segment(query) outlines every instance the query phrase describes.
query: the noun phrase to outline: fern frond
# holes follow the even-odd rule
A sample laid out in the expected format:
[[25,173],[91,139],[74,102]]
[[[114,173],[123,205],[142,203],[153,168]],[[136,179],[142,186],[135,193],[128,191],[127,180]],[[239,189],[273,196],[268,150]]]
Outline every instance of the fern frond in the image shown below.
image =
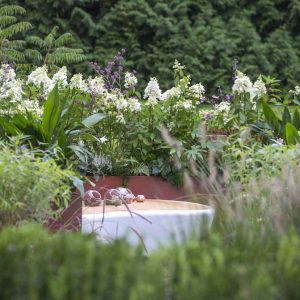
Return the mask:
[[83,50],[82,49],[65,47],[59,47],[61,48],[57,48],[53,54],[55,53],[56,54],[63,54],[67,53],[74,54],[83,54]]
[[66,45],[68,43],[72,42],[74,39],[71,33],[65,33],[55,40],[54,45],[55,49],[56,48]]
[[58,26],[54,26],[49,34],[45,37],[44,41],[46,45],[47,48],[53,47],[52,46],[55,41],[56,33],[57,35]]
[[20,14],[25,14],[26,12],[26,11],[23,7],[16,5],[6,5],[0,8],[0,16],[6,16]]
[[14,24],[0,31],[0,37],[1,39],[5,38],[9,38],[18,33],[28,30],[32,28],[32,25],[28,22],[21,22]]
[[83,61],[86,59],[85,55],[81,54],[68,53],[60,53],[54,52],[56,53],[49,54],[48,61],[49,63],[54,65],[57,64],[63,64],[78,63]]
[[25,57],[23,52],[13,49],[7,49],[8,62],[9,61],[21,62],[25,60]]
[[35,49],[26,49],[24,53],[25,57],[31,61],[35,63],[41,63],[43,61],[43,57],[39,51]]
[[40,48],[46,48],[46,44],[44,40],[37,36],[29,36],[26,38],[26,42],[30,43],[30,44],[38,46]]
[[24,48],[25,42],[26,41],[20,40],[11,40],[13,41],[9,41],[7,48],[12,49],[18,50],[22,50]]
[[3,28],[9,25],[13,24],[17,22],[17,18],[13,16],[0,16],[0,28]]

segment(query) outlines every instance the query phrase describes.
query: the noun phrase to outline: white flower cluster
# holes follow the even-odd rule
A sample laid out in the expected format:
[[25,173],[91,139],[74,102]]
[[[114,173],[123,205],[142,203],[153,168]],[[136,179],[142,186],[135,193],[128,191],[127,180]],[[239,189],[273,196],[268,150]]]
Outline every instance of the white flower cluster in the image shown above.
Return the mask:
[[183,70],[187,68],[183,65],[182,66],[178,60],[175,60],[173,67],[174,70],[177,71]]
[[161,100],[166,100],[170,98],[179,98],[181,96],[182,92],[180,88],[181,87],[174,87],[170,89],[165,92],[161,95]]
[[77,89],[82,92],[91,94],[93,97],[106,95],[108,92],[106,88],[105,87],[103,78],[101,76],[95,77],[94,78],[90,77],[86,80],[84,80],[82,74],[78,73],[78,74],[73,75],[70,81],[69,87],[72,89]]
[[262,96],[267,94],[267,90],[265,85],[262,79],[261,78],[260,76],[257,81],[253,84],[253,88],[252,95],[254,95],[254,97],[258,97],[258,98],[262,97]]
[[67,77],[67,68],[64,66],[61,68],[53,75],[52,80],[52,85],[58,84],[58,87],[61,89],[66,88],[67,84],[68,86]]
[[127,108],[128,104],[127,100],[121,95],[119,94],[115,99],[114,103],[113,103],[117,111],[125,110]]
[[132,97],[128,99],[128,106],[130,111],[133,112],[137,112],[141,111],[141,104],[138,100],[137,98],[133,97]]
[[2,64],[1,66],[0,73],[0,99],[4,99],[10,101],[8,102],[14,103],[20,101],[21,101],[23,93],[22,86],[22,81],[18,79],[16,79],[16,74],[14,70],[10,65],[6,64]]
[[291,90],[289,91],[290,93],[296,95],[294,96],[299,96],[300,94],[300,87],[299,86],[295,86],[294,90]]
[[223,101],[218,104],[217,103],[214,107],[213,115],[216,117],[220,117],[224,120],[223,121],[225,125],[229,120],[230,104],[230,103],[226,101]]
[[79,74],[74,74],[70,80],[70,84],[69,85],[70,89],[77,89],[83,92],[87,92],[88,88],[86,83],[83,79],[83,78],[82,74],[78,73]]
[[39,105],[38,101],[36,100],[25,99],[24,101],[22,98],[23,94],[23,90],[22,88],[23,82],[16,78],[16,74],[14,70],[11,66],[5,64],[1,66],[0,73],[0,99],[6,99],[5,103],[0,103],[1,108],[1,113],[10,113],[8,114],[23,113],[29,112],[40,116],[42,112]]
[[21,101],[20,101],[17,106],[18,113],[19,112],[24,113],[29,112],[35,114],[33,115],[41,116],[43,112],[39,105],[39,104],[38,100],[34,100],[26,99]]
[[108,92],[107,91],[105,87],[103,78],[100,76],[93,78],[90,77],[86,82],[87,84],[87,93],[88,91],[91,95],[96,96],[104,95]]
[[193,104],[191,100],[185,100],[183,101],[178,101],[174,106],[175,109],[182,110],[182,109],[185,110],[189,110],[193,109]]
[[255,104],[253,100],[255,97],[259,98],[265,95],[266,95],[267,91],[266,87],[261,77],[260,76],[254,84],[253,85],[249,77],[239,71],[237,71],[237,76],[235,80],[234,84],[232,88],[233,94],[240,95],[241,95],[245,93],[249,93],[250,95],[250,100],[253,104],[253,108],[255,108]]
[[200,98],[204,96],[205,90],[204,86],[200,83],[192,85],[189,89],[192,95],[197,98]]
[[52,89],[53,89],[54,85],[52,81],[48,76],[48,69],[45,65],[37,68],[28,76],[26,84],[31,84],[38,88],[42,88],[43,92],[43,95],[41,96],[47,97],[47,96]]
[[232,88],[233,93],[236,94],[240,95],[246,93],[252,93],[253,85],[249,77],[239,71],[237,71],[237,76],[235,80],[234,84]]
[[144,99],[148,99],[148,103],[147,103],[149,106],[153,106],[157,104],[158,100],[161,100],[161,94],[162,96],[161,90],[159,86],[159,84],[156,78],[151,78],[144,92]]
[[136,86],[138,82],[137,78],[136,77],[133,73],[127,72],[125,73],[125,77],[124,82],[125,80],[124,87],[127,89],[132,88]]

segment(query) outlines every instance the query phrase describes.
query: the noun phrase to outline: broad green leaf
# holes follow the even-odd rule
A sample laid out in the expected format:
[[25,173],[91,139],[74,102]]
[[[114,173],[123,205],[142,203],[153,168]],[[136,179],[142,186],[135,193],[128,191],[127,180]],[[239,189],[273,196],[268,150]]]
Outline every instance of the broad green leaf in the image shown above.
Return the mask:
[[9,122],[4,118],[1,118],[0,116],[0,125],[6,133],[5,134],[13,135],[13,136],[18,134],[19,132],[20,134],[20,130],[13,124]]
[[47,140],[50,141],[55,129],[58,125],[60,117],[61,111],[59,95],[57,83],[54,88],[50,93],[44,105],[44,109],[42,123],[44,134]]
[[292,121],[292,119],[289,111],[287,107],[285,105],[284,111],[282,117],[282,124],[285,125],[288,123],[291,123]]
[[267,124],[273,129],[276,134],[278,134],[279,130],[279,127],[280,123],[278,118],[270,106],[264,101],[262,103],[263,112],[266,119]]
[[300,114],[298,110],[299,109],[295,109],[293,117],[293,124],[297,130],[300,130]]
[[86,118],[82,121],[82,124],[87,127],[91,127],[98,123],[99,122],[106,117],[106,115],[102,113],[98,113],[94,114]]
[[75,176],[73,178],[73,184],[80,192],[82,198],[84,195],[84,184],[82,180]]
[[294,125],[290,124],[292,123],[287,123],[285,127],[285,136],[286,142],[288,145],[292,145],[296,144],[300,142],[300,136],[297,130]]

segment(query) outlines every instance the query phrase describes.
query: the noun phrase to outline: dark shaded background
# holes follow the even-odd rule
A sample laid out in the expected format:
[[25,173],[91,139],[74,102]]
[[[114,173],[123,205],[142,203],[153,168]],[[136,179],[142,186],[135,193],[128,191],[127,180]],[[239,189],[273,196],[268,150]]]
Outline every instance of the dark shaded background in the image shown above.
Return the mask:
[[[128,67],[136,69],[140,80],[147,80],[151,76],[156,76],[164,88],[171,87],[173,78],[172,67],[175,57],[187,66],[194,82],[200,81],[206,85],[211,92],[215,91],[217,86],[230,86],[231,82],[233,58],[238,58],[240,62],[240,69],[250,75],[255,77],[261,73],[278,77],[287,88],[291,87],[300,81],[300,38],[299,34],[300,10],[300,0],[256,0],[252,1],[220,0],[170,0],[166,1],[144,0],[106,0],[102,1],[90,0],[9,0],[5,3],[19,4],[27,9],[27,19],[35,25],[34,31],[39,34],[47,34],[54,25],[59,25],[61,32],[69,31],[76,35],[76,44],[84,49],[89,59],[104,64],[121,48],[127,48],[126,59]],[[73,71],[87,71],[87,64],[73,66]]]

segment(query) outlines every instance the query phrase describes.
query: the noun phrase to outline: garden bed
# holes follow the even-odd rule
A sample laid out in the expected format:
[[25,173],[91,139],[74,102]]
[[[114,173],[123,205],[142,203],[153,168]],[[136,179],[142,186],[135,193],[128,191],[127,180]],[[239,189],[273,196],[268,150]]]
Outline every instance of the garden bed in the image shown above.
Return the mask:
[[140,194],[144,195],[147,199],[159,199],[174,200],[185,199],[190,198],[196,194],[207,194],[209,190],[205,182],[201,183],[195,180],[191,180],[191,186],[186,185],[181,187],[176,186],[158,177],[152,176],[130,176],[126,177],[118,176],[102,176],[97,182],[93,177],[89,177],[89,180],[95,184],[95,186],[88,184],[85,185],[85,190],[93,189],[97,190],[106,189],[110,189],[120,187],[120,186],[125,187],[132,191],[132,193],[136,195]]

